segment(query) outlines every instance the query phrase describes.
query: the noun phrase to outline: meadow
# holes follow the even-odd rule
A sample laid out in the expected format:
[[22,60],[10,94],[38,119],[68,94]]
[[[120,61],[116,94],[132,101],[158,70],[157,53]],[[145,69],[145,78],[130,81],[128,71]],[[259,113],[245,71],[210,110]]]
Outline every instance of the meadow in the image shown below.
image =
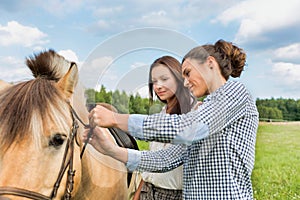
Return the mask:
[[256,200],[287,200],[300,199],[300,123],[261,123],[259,127],[257,135],[255,167],[252,176],[252,180],[254,192],[254,196]]
[[[300,123],[260,123],[259,128],[257,133],[255,166],[253,172],[252,179],[255,200],[300,200]],[[148,143],[143,141],[138,141],[139,149],[148,149]]]

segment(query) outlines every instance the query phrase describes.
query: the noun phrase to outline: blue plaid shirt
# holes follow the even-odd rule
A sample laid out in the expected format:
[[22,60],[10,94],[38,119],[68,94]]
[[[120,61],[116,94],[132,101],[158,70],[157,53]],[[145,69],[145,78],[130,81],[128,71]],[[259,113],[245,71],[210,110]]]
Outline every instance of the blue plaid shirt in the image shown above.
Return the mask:
[[157,114],[148,116],[134,115],[130,116],[128,122],[128,129],[131,134],[137,138],[145,140],[179,144],[166,149],[153,152],[149,151],[144,151],[140,152],[132,150],[128,150],[128,158],[127,167],[131,170],[158,172],[163,172],[171,170],[183,164],[183,198],[187,200],[192,199],[198,200],[203,199],[253,199],[253,194],[251,180],[251,176],[254,165],[256,133],[258,126],[258,113],[254,102],[251,96],[243,84],[229,80],[226,84],[213,93],[207,96],[203,103],[197,110],[181,115]]

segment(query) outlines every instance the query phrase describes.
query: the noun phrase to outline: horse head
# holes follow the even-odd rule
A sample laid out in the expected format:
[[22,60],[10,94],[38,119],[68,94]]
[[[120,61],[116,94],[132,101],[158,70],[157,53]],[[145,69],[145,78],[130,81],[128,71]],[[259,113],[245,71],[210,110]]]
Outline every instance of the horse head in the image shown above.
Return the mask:
[[[77,127],[75,121],[74,113],[72,111],[71,104],[78,103],[74,94],[78,80],[78,70],[76,64],[68,61],[54,52],[52,49],[33,56],[27,59],[26,64],[31,70],[35,78],[31,80],[15,84],[0,90],[0,190],[0,200],[3,194],[6,198],[17,199],[25,197],[33,199],[68,199],[72,191],[76,193],[81,177],[80,148],[82,145],[79,136],[76,132]],[[82,113],[87,117],[87,111],[83,109]],[[28,197],[29,193],[33,196]],[[78,184],[73,185],[74,182]]]

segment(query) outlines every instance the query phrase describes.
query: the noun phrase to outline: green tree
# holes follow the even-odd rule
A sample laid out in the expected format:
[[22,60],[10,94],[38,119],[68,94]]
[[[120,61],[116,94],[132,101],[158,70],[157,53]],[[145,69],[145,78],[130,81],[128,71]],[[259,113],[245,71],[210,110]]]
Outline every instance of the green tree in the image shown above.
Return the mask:
[[123,91],[121,94],[119,90],[115,90],[112,94],[112,105],[121,113],[129,113],[129,107],[128,109],[129,104],[129,100],[127,94]]
[[142,98],[138,92],[135,96],[131,94],[129,100],[129,109],[130,113],[149,114],[150,105],[148,104],[150,103],[148,98]]
[[86,90],[85,91],[85,95],[87,100],[86,101],[87,104],[94,103],[95,103],[95,97],[96,91],[93,89],[88,89]]

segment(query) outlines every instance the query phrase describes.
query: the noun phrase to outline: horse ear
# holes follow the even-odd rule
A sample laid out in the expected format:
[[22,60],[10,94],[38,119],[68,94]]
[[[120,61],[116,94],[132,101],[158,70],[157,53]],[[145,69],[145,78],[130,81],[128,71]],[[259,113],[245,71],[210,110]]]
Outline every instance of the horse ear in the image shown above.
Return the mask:
[[12,84],[6,82],[0,79],[0,90],[2,90],[10,86],[12,86]]
[[70,98],[72,95],[76,86],[78,79],[78,69],[76,63],[71,63],[71,65],[67,73],[58,81],[58,85],[61,90],[62,88],[63,93],[65,94],[67,98]]

